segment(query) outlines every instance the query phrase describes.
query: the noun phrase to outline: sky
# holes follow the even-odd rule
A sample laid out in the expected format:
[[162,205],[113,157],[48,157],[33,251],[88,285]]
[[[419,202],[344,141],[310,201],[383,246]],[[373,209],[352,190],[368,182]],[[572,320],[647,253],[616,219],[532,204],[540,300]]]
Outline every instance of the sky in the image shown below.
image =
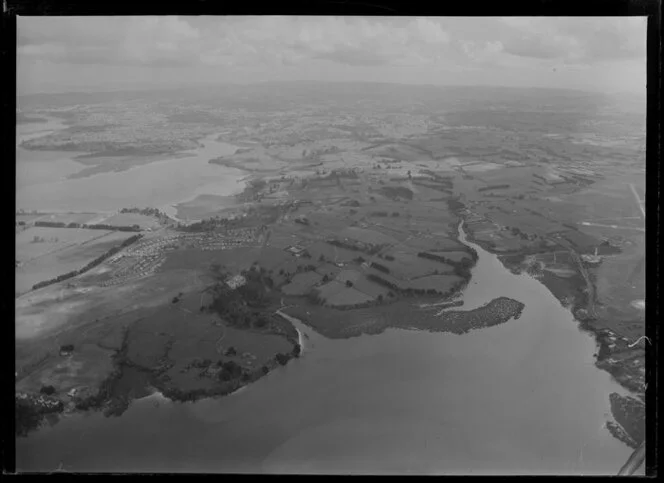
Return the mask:
[[646,83],[646,17],[459,17],[203,16],[191,17],[147,16],[143,17],[19,17],[17,29],[17,87],[19,94],[42,92],[101,91],[119,89],[195,86],[200,84],[300,80],[388,82],[412,84],[571,88],[605,93],[624,92],[644,95]]

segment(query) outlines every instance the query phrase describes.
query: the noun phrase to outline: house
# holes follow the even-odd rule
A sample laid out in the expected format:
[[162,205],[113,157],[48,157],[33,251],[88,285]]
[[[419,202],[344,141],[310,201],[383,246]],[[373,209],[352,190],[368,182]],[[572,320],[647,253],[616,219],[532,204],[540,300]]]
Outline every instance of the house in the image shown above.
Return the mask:
[[235,275],[227,280],[226,282],[227,286],[231,288],[231,289],[235,289],[245,284],[246,280],[244,276],[240,275]]
[[68,356],[72,354],[74,350],[74,346],[71,344],[67,344],[69,345],[65,345],[61,346],[60,351],[60,356]]
[[303,253],[305,249],[303,247],[296,245],[294,246],[290,246],[286,248],[286,252],[287,251],[297,256],[299,256]]

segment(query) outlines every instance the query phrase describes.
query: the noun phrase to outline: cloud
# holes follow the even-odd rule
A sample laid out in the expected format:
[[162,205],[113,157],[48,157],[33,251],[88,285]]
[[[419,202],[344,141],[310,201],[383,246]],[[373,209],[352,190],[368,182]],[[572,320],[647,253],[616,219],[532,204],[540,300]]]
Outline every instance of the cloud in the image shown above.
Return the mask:
[[503,25],[508,27],[509,31],[503,32],[505,51],[513,55],[538,59],[558,59],[566,62],[591,64],[597,62],[617,60],[645,58],[645,26],[644,19],[637,17],[618,18],[614,17],[590,18],[579,17],[569,18],[537,17],[539,18],[501,18]]
[[353,48],[342,48],[329,52],[324,52],[316,55],[315,57],[319,59],[328,60],[335,62],[352,66],[372,66],[383,65],[389,63],[389,59],[376,53],[370,51]]
[[182,20],[175,17],[95,17],[87,18],[65,17],[60,18],[48,17],[37,17],[20,20],[17,41],[19,54],[36,57],[46,61],[77,64],[126,64],[130,65],[145,64],[157,66],[162,65],[187,65],[198,57],[199,37],[198,31]]
[[618,72],[626,65],[645,64],[645,23],[643,18],[470,17],[466,18],[434,17],[366,17],[254,16],[192,17],[163,16],[152,17],[18,17],[18,56],[23,66],[45,63],[60,65],[65,69],[84,66],[129,67],[171,74],[180,68],[185,77],[199,71],[211,76],[251,72],[243,77],[267,79],[276,76],[291,78],[340,75],[383,79],[390,76],[401,79],[447,79],[450,72],[480,76],[488,82],[500,73],[506,79],[515,72],[549,72],[555,66],[561,79],[561,68],[567,68],[570,76],[574,67],[605,66],[605,72]]

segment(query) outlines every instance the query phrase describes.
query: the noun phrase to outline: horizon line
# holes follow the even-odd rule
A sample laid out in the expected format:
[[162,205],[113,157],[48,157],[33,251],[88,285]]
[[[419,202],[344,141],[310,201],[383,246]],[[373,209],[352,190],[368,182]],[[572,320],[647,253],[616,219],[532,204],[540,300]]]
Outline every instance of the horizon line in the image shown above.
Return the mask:
[[174,86],[157,86],[146,84],[137,84],[133,86],[127,86],[107,87],[96,90],[92,88],[75,88],[71,90],[53,91],[39,91],[24,93],[16,92],[16,98],[25,98],[33,96],[88,94],[99,94],[145,92],[145,91],[162,92],[181,90],[190,90],[229,86],[242,87],[281,84],[331,84],[348,85],[357,84],[411,87],[415,88],[460,89],[486,88],[512,90],[530,90],[549,91],[572,92],[598,96],[619,95],[637,97],[644,97],[648,94],[646,89],[641,92],[621,90],[603,92],[569,87],[537,86],[516,86],[481,84],[427,84],[381,81],[355,80],[350,81],[342,80],[316,80],[300,79],[298,80],[273,80],[240,82],[221,82],[213,81]]

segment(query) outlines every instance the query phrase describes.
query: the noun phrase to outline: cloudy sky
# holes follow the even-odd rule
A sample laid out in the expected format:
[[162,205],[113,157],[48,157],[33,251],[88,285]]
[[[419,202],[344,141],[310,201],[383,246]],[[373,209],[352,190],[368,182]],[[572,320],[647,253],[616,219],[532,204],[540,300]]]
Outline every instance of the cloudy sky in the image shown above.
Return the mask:
[[646,74],[646,20],[642,17],[513,17],[507,18],[453,17],[167,17],[18,17],[17,85],[20,93],[169,86],[216,82],[246,82],[280,80],[376,81],[419,84],[563,87],[606,92],[627,91],[637,93],[645,92]]

